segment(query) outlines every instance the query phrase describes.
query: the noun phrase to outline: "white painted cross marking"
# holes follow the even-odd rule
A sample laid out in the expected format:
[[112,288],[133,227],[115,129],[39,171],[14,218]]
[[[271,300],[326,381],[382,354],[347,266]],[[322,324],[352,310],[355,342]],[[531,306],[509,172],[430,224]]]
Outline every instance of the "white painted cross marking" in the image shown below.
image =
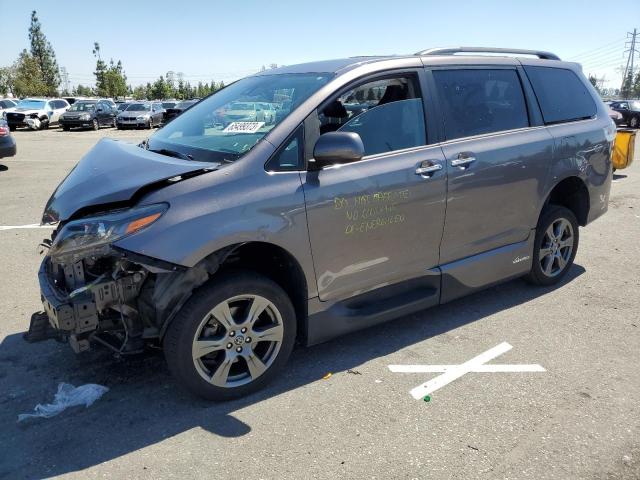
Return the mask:
[[442,373],[442,374],[412,389],[409,393],[416,399],[420,399],[470,372],[481,373],[512,372],[545,372],[546,370],[538,364],[492,365],[485,364],[513,348],[510,344],[504,342],[460,365],[389,365],[388,367],[391,372],[398,373]]
[[55,226],[49,225],[31,224],[27,224],[29,225],[7,226],[0,226],[0,231],[6,230],[21,229],[51,229],[55,228]]

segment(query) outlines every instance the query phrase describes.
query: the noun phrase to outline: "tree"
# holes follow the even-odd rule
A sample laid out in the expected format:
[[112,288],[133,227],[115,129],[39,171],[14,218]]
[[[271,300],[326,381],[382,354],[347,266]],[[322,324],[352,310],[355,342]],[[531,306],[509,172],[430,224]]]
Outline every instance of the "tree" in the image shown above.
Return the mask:
[[636,75],[633,83],[632,90],[632,96],[635,98],[640,98],[640,70]]
[[142,100],[147,98],[146,88],[142,85],[137,85],[133,90],[132,94],[135,100]]
[[173,92],[169,83],[165,81],[164,77],[161,75],[153,84],[147,92],[148,99],[162,99],[169,98],[173,96]]
[[7,67],[0,67],[0,95],[7,95],[8,92],[14,95],[14,91],[15,71],[15,65]]
[[92,87],[85,86],[78,84],[72,93],[76,96],[92,96],[94,91],[90,88]]
[[112,58],[108,65],[101,57],[101,52],[99,42],[94,42],[93,54],[96,58],[96,69],[94,73],[96,77],[96,92],[98,96],[105,97],[111,97],[116,98],[126,96],[128,92],[126,78],[121,61],[114,62]]
[[96,80],[96,88],[98,96],[106,96],[105,89],[105,77],[107,66],[105,62],[101,58],[100,47],[98,42],[94,42],[94,49],[91,51],[96,59],[96,69],[94,73]]
[[50,86],[45,83],[42,77],[38,61],[25,49],[20,54],[18,59],[12,68],[15,70],[15,76],[13,80],[13,94],[19,97],[30,96],[43,96],[50,95]]
[[41,25],[38,18],[35,9],[31,15],[31,22],[29,30],[29,38],[31,46],[31,55],[37,66],[37,75],[44,85],[46,85],[46,91],[41,95],[46,95],[53,96],[57,95],[57,90],[60,83],[60,76],[55,54],[52,46],[42,31]]
[[631,96],[632,95],[633,85],[632,73],[630,70],[627,74],[626,78],[624,80],[622,87],[620,91],[620,96],[623,98],[627,98]]
[[602,96],[602,92],[601,89],[598,84],[599,83],[597,77],[593,75],[589,75],[588,80],[589,78],[589,81],[598,93]]

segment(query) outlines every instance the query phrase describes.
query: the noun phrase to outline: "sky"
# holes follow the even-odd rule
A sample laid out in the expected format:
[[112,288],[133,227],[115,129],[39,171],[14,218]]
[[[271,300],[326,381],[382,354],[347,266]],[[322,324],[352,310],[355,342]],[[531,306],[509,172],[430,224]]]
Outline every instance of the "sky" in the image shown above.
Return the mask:
[[[504,1],[500,0],[437,1],[425,0],[382,1],[374,0],[271,1],[111,0],[105,2],[33,0],[0,0],[0,67],[12,64],[22,49],[29,47],[28,32],[31,10],[36,9],[44,32],[54,48],[59,66],[66,68],[71,85],[93,85],[95,60],[92,54],[93,41],[100,42],[103,59],[121,60],[130,84],[134,86],[154,80],[169,71],[181,72],[189,82],[231,81],[258,71],[262,65],[287,65],[325,59],[362,55],[407,54],[437,46],[472,46],[540,49],[556,53],[561,59],[582,62],[584,72],[605,79],[604,87],[619,87],[626,58],[623,54],[627,32],[640,27],[640,0],[616,0],[614,10],[607,11],[603,2],[571,0]],[[637,72],[640,67],[640,55],[636,55]]]

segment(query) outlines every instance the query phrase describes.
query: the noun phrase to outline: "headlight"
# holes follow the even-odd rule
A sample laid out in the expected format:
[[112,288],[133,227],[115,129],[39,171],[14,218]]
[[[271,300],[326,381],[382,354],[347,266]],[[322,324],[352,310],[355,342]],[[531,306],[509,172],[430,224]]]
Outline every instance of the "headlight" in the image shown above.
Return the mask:
[[167,203],[136,208],[105,215],[84,218],[67,223],[57,234],[49,252],[50,256],[73,253],[78,253],[82,251],[99,248],[110,244],[128,235],[135,233],[157,221],[168,208]]
[[138,115],[137,120],[146,120],[150,117],[148,115],[144,115],[143,116],[139,116]]
[[89,120],[90,118],[90,114],[83,114],[81,115],[80,115],[79,119],[82,120]]

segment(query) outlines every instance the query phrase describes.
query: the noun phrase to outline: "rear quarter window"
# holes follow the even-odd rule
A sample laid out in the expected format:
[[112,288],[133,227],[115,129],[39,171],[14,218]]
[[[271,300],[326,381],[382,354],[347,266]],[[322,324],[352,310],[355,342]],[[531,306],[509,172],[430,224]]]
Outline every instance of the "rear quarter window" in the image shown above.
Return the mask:
[[552,124],[586,119],[594,117],[597,111],[596,105],[590,93],[585,85],[573,71],[559,68],[526,66],[525,70],[530,80],[536,95],[545,123]]

